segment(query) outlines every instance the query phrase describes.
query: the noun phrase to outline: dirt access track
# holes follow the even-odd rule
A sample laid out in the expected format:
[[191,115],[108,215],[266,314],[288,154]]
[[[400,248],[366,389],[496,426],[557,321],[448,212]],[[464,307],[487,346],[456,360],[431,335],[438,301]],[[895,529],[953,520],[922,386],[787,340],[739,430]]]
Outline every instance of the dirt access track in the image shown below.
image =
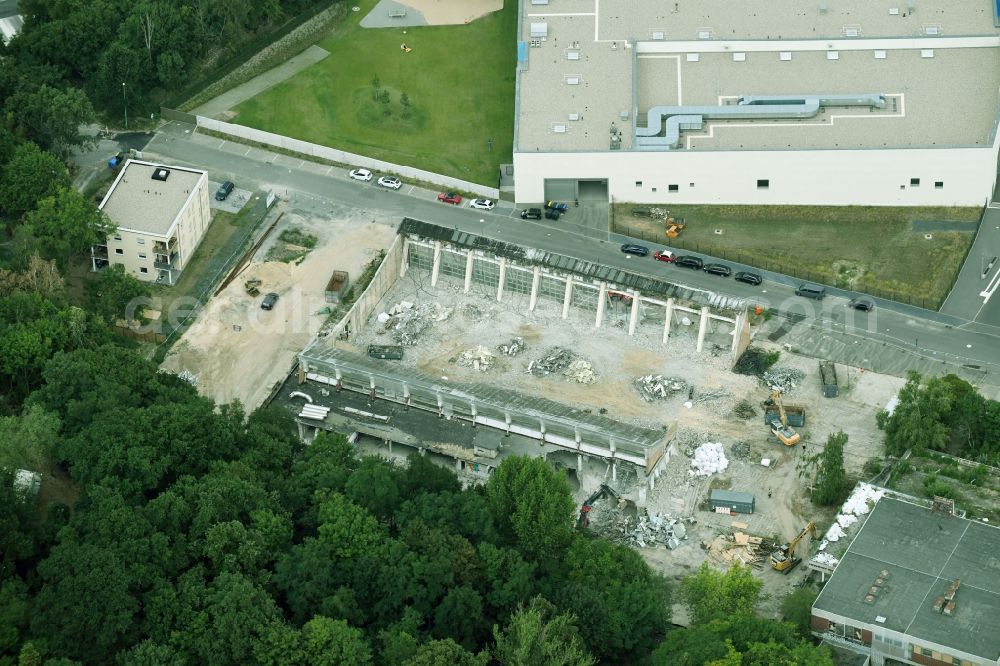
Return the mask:
[[[393,226],[373,220],[371,214],[354,209],[333,210],[333,219],[324,219],[289,209],[249,264],[220,294],[212,299],[166,357],[161,368],[176,373],[187,371],[196,376],[198,392],[220,404],[239,400],[249,412],[264,403],[274,385],[286,377],[298,354],[326,321],[326,315],[317,313],[326,306],[325,288],[333,270],[347,270],[352,281],[359,276],[363,267],[380,249],[388,246],[395,234]],[[295,227],[318,238],[316,246],[299,265],[264,260],[282,230]],[[244,282],[251,277],[261,279],[260,296],[249,296],[244,289]],[[269,291],[280,295],[274,310],[264,311],[259,305]]]

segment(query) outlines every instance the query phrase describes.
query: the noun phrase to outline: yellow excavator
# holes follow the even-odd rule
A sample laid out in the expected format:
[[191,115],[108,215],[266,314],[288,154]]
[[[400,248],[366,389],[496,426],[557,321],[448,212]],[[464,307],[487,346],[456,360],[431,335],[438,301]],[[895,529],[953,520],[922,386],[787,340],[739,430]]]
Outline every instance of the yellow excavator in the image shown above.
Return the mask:
[[771,397],[768,402],[776,406],[778,410],[778,418],[772,420],[769,425],[773,435],[786,446],[794,446],[801,441],[801,436],[790,427],[788,423],[788,418],[781,400],[781,391],[777,388],[772,388]]
[[816,535],[815,526],[813,522],[809,522],[797,536],[787,543],[782,545],[779,549],[773,552],[770,557],[770,562],[773,569],[782,573],[787,574],[799,564],[802,558],[795,556],[795,550],[800,541],[809,533],[814,539]]

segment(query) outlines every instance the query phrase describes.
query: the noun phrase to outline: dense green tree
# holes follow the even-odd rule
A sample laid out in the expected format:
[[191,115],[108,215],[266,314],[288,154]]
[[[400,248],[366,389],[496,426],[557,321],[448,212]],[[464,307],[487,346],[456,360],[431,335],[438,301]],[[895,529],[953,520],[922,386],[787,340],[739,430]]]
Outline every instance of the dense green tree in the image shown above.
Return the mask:
[[0,469],[14,469],[21,468],[36,472],[47,468],[53,457],[53,452],[59,437],[60,422],[57,416],[37,406],[27,408],[21,416],[0,417]]
[[342,620],[335,620],[323,617],[316,617],[305,624],[302,631],[306,659],[304,663],[313,666],[364,666],[372,663],[371,649],[360,630],[350,626]]
[[433,633],[436,638],[451,638],[467,649],[472,651],[480,644],[488,626],[483,615],[483,605],[481,596],[469,586],[463,585],[450,589],[435,609]]
[[489,655],[485,651],[478,654],[472,653],[450,639],[437,640],[421,645],[414,656],[405,662],[403,666],[441,666],[446,664],[450,666],[485,666],[489,661]]
[[88,283],[89,301],[90,311],[101,317],[110,325],[122,320],[126,322],[143,320],[143,314],[149,306],[151,293],[149,286],[126,272],[122,264],[114,264],[97,273],[96,278]]
[[348,499],[365,508],[375,516],[381,519],[387,519],[392,515],[398,505],[399,497],[399,490],[394,470],[380,459],[373,457],[367,457],[362,461],[360,466],[353,472],[346,484],[345,494]]
[[945,385],[933,380],[924,388],[921,387],[921,376],[914,371],[910,371],[906,383],[899,393],[899,402],[891,415],[884,411],[879,413],[877,417],[878,426],[886,432],[886,452],[891,455],[900,455],[910,448],[918,452],[929,449],[943,450],[949,440],[949,432],[945,422],[945,416],[951,408],[950,394]]
[[693,623],[700,624],[716,619],[724,619],[731,616],[752,613],[759,599],[763,582],[754,576],[749,567],[735,565],[723,574],[709,567],[707,563],[703,563],[696,574],[686,577],[680,586],[680,597],[689,609]]
[[12,657],[16,654],[22,642],[29,619],[29,591],[27,585],[19,578],[15,576],[10,577],[6,574],[0,574],[0,621],[0,663],[11,663]]
[[844,468],[844,448],[848,440],[848,435],[842,432],[829,434],[825,447],[819,456],[815,484],[811,497],[814,504],[821,506],[829,506],[842,503],[846,497],[850,484]]
[[812,606],[818,594],[814,588],[810,586],[795,589],[783,598],[781,604],[782,618],[793,625],[804,638],[809,638],[811,631],[811,616]]
[[80,129],[96,119],[93,108],[84,91],[71,87],[60,88],[43,84],[35,88],[25,86],[13,94],[4,105],[5,114],[13,126],[15,133],[24,139],[32,141],[42,148],[62,157],[67,156],[72,148],[91,145],[94,141],[91,137],[81,134]]
[[495,644],[492,652],[495,660],[504,666],[590,666],[597,662],[586,649],[575,624],[575,618],[569,613],[558,614],[556,607],[540,596],[532,599],[530,605],[520,607],[511,617],[509,622],[503,630],[494,624],[493,633]]
[[523,552],[535,558],[546,560],[557,558],[572,537],[574,504],[568,482],[562,472],[556,472],[543,458],[507,457],[498,467],[487,484],[487,492],[494,519],[502,534],[515,541]]
[[417,454],[412,454],[408,459],[408,465],[399,473],[397,483],[401,497],[410,499],[422,494],[458,493],[461,489],[461,485],[453,471],[435,463],[430,457]]
[[23,222],[43,258],[54,259],[59,267],[66,269],[72,257],[88,252],[91,246],[104,241],[115,227],[105,215],[73,188],[58,188],[55,194],[40,200],[35,209],[26,214]]
[[8,217],[12,222],[18,220],[26,213],[35,208],[37,202],[44,198],[55,195],[60,188],[67,188],[71,185],[65,166],[59,157],[40,148],[34,143],[27,141],[18,146],[11,159],[3,168],[0,177],[0,213]]

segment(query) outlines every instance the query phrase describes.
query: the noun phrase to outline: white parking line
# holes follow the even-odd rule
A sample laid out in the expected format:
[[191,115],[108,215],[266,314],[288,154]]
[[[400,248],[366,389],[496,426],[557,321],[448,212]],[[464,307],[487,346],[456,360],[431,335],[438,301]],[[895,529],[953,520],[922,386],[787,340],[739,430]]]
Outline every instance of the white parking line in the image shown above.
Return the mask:
[[252,147],[248,147],[244,154],[244,156],[248,155],[249,153],[252,149]]
[[226,143],[226,141],[225,140],[221,140],[219,146],[218,144],[218,149],[222,150]]
[[987,286],[979,295],[979,296],[984,298],[984,305],[988,303],[990,299],[1000,286],[1000,268],[999,266],[996,273],[991,279]]

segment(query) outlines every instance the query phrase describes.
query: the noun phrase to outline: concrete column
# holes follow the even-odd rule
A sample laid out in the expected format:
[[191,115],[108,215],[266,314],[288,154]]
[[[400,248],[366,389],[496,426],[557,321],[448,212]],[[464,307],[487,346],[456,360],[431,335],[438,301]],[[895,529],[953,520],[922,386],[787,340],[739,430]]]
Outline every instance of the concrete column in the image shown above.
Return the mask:
[[635,333],[638,319],[640,294],[638,290],[633,290],[632,295],[632,302],[628,332],[629,336],[633,336]]
[[546,433],[546,428],[544,420],[540,420],[540,437],[542,445],[544,445],[546,441],[545,437]]
[[705,336],[707,331],[709,320],[709,306],[704,306],[701,310],[701,315],[696,351],[700,353],[703,349]]
[[443,401],[440,394],[436,394],[436,399],[438,410],[438,417],[441,418],[443,417]]
[[435,241],[433,259],[431,281],[431,287],[435,287],[438,279],[440,269],[442,246],[441,241]]
[[402,389],[404,401],[404,410],[409,410],[411,398],[410,395],[408,386],[405,382],[402,386]]
[[617,463],[616,461],[612,461],[611,465],[612,471],[612,481],[617,481]]
[[607,293],[607,283],[603,281],[600,284],[595,323],[595,327],[599,328],[602,325],[604,316]]
[[460,460],[456,458],[455,461],[455,469],[456,473],[460,473],[462,468],[461,466],[461,462]]
[[529,311],[534,311],[537,303],[537,298],[540,281],[540,266],[535,266],[533,270],[532,286],[531,289],[529,303]]
[[504,434],[508,435],[510,434],[511,422],[511,417],[509,412],[505,412],[506,433]]
[[672,319],[674,302],[674,298],[670,297],[667,301],[665,308],[665,321],[662,341],[665,345],[668,341]]
[[467,261],[465,274],[464,293],[468,293],[471,287],[474,262],[474,254],[473,250],[467,250]]
[[297,423],[299,439],[302,441],[306,440],[304,427],[302,423]]
[[565,290],[562,316],[563,320],[568,318],[572,295],[573,284],[573,280],[572,276],[567,276]]
[[507,263],[506,257],[501,257],[499,261],[499,276],[497,290],[497,299],[498,303],[502,298],[505,280]]
[[577,470],[578,478],[582,478],[584,470],[584,460],[582,454],[578,453],[577,458]]
[[733,335],[733,340],[731,346],[731,354],[735,356],[741,336],[741,332],[747,317],[747,312],[745,309],[737,314],[736,320],[734,324]]
[[391,439],[390,439],[385,440],[385,441],[387,445],[388,451],[390,455],[393,453],[393,443]]
[[406,275],[409,265],[408,256],[409,242],[408,238],[404,237],[402,244],[400,274],[400,278]]
[[477,424],[477,408],[476,403],[470,403],[470,407],[472,423],[472,427],[476,428]]

